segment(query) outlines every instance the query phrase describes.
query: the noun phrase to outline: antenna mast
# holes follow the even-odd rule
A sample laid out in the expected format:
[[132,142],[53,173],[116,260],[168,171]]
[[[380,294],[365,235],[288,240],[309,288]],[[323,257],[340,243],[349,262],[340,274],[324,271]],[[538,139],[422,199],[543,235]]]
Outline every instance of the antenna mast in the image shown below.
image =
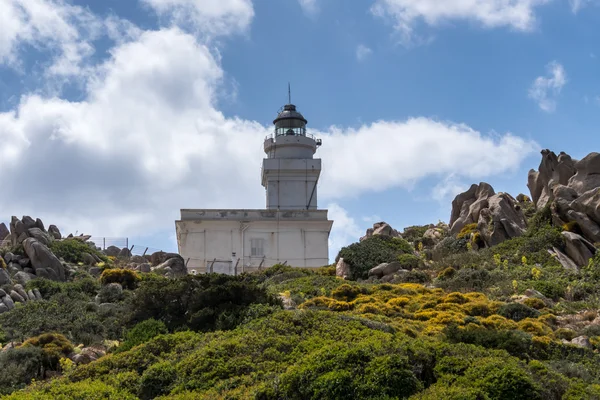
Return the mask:
[[291,89],[289,81],[288,84],[288,104],[291,104]]

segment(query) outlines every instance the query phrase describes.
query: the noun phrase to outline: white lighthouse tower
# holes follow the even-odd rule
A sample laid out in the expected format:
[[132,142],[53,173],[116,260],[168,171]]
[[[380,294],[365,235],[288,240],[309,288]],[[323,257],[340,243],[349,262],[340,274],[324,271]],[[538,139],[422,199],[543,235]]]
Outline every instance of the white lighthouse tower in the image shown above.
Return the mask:
[[179,252],[185,260],[191,273],[215,272],[233,274],[264,268],[280,263],[298,267],[320,267],[329,263],[328,241],[333,221],[327,219],[327,210],[319,210],[317,204],[317,188],[321,171],[321,160],[313,157],[322,142],[306,132],[307,121],[290,101],[277,116],[274,122],[274,132],[264,140],[264,150],[266,154],[262,168],[262,184],[266,190],[266,209],[181,209],[181,219],[175,222]]
[[273,122],[275,126],[275,132],[264,140],[264,150],[268,157],[263,160],[262,183],[267,192],[267,209],[291,210],[310,209],[317,210],[317,185],[321,170],[321,160],[313,158],[317,148],[321,145],[321,141],[306,133],[307,120],[296,110],[296,106],[288,103]]

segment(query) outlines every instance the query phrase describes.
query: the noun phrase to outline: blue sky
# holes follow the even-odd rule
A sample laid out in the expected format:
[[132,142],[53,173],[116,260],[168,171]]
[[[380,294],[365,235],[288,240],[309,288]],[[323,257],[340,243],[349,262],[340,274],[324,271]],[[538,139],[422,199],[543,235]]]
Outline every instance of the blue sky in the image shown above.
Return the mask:
[[0,91],[0,199],[1,221],[29,213],[68,231],[129,238],[132,243],[175,251],[174,222],[181,208],[261,208],[264,204],[264,191],[260,185],[261,145],[277,111],[287,100],[287,82],[292,82],[292,99],[324,144],[317,154],[324,159],[319,206],[328,207],[335,222],[331,246],[332,259],[340,246],[354,242],[372,223],[383,219],[397,228],[449,219],[451,198],[474,182],[489,181],[498,192],[526,193],[527,170],[538,167],[541,149],[564,151],[578,159],[600,148],[600,44],[600,1],[586,0],[447,0],[383,0],[361,1],[331,0],[103,0],[7,0],[0,5]]

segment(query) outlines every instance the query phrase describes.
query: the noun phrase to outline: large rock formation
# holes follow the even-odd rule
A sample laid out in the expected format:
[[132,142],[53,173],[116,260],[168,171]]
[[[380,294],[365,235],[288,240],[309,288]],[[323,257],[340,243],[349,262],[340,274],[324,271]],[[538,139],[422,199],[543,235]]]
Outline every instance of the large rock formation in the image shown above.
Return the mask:
[[[48,247],[34,238],[27,238],[23,243],[24,249],[37,275],[49,275],[50,279],[64,281],[65,279],[65,272],[64,267],[59,259],[50,251]],[[40,273],[42,269],[46,272]]]
[[[558,157],[554,152],[546,149],[541,152],[542,160],[538,171],[533,170],[529,171],[528,185],[532,198],[539,210],[547,205],[551,207],[553,220],[556,225],[572,224],[587,241],[594,243],[600,242],[600,153],[591,153],[580,160],[572,159],[568,154],[561,152]],[[583,250],[582,257],[587,258],[587,254],[583,247],[579,246]]]
[[388,223],[384,222],[379,222],[374,224],[372,228],[367,229],[365,236],[361,237],[360,242],[372,236],[380,235],[382,236],[397,237],[401,237],[401,234],[396,230],[391,227]]
[[464,226],[470,224],[479,222],[479,215],[481,210],[488,207],[488,198],[496,194],[490,184],[483,182],[478,185],[474,184],[465,192],[458,194],[452,202],[452,208],[450,221],[449,225],[451,234],[458,234]]
[[542,156],[542,160],[539,167],[539,171],[531,170],[529,172],[527,185],[530,191],[532,199],[538,208],[542,208],[551,201],[553,200],[553,187],[556,185],[567,185],[571,177],[576,173],[576,169],[575,165],[577,161],[572,159],[570,156],[563,152],[558,155],[546,149],[541,152]]
[[0,223],[0,243],[4,241],[10,234],[10,232],[7,227],[4,223]]
[[526,221],[518,201],[510,195],[502,192],[496,194],[490,184],[483,182],[478,185],[474,183],[467,191],[460,194],[453,200],[450,222],[450,230],[451,234],[457,234],[467,225],[476,223],[482,239],[487,246],[492,246],[510,238],[522,235],[526,228]]

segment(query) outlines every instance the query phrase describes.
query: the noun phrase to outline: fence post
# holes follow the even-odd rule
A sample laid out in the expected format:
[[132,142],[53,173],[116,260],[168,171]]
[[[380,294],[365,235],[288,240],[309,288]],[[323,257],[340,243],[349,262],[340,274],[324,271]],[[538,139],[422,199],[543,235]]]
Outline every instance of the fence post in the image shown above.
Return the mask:
[[126,247],[129,248],[128,242],[128,238],[126,238]]
[[103,237],[103,250],[106,250],[106,239],[107,238]]

